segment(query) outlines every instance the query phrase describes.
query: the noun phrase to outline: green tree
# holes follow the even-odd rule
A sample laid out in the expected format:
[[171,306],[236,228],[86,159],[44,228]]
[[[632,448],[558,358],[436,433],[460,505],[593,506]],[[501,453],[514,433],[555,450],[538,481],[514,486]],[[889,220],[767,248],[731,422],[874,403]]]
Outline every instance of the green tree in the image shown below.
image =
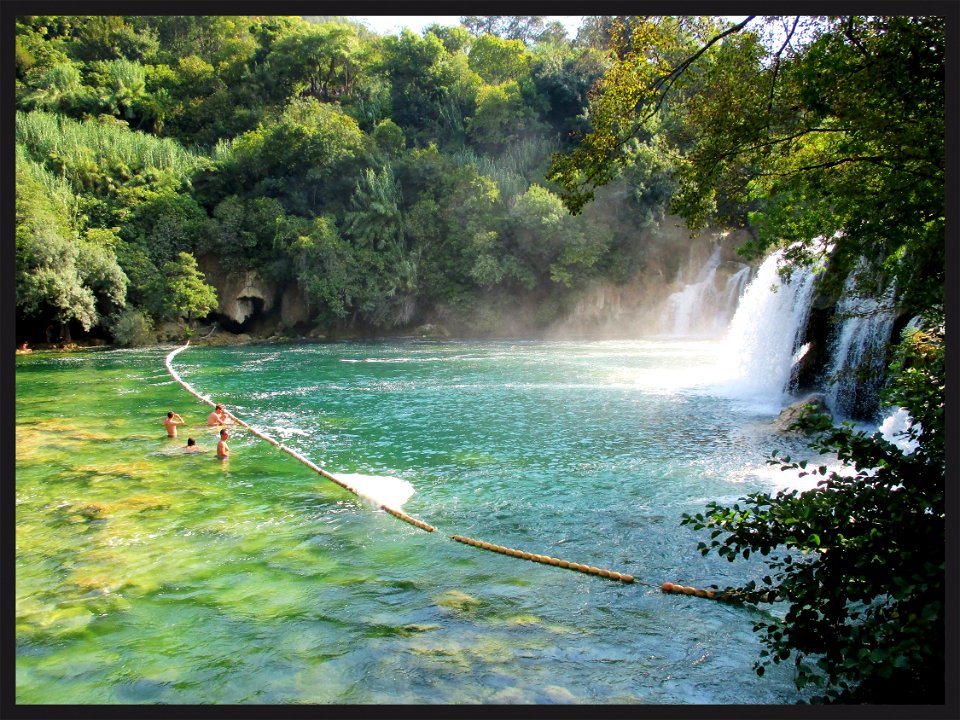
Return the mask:
[[468,51],[473,40],[471,33],[462,27],[445,26],[437,24],[432,24],[424,28],[424,34],[431,33],[440,39],[448,53],[454,54],[464,51]]
[[75,320],[87,331],[99,323],[102,315],[124,306],[128,279],[118,264],[114,249],[118,240],[111,230],[90,230],[81,238],[77,230],[76,201],[68,188],[27,157],[23,147],[19,145],[16,180],[16,259],[15,282],[17,307],[23,314],[44,320],[51,318],[65,325]]
[[[690,81],[695,74],[688,69],[712,47],[744,27],[748,20],[711,38],[703,47],[696,49],[697,36],[688,31],[679,18],[649,18],[628,23],[618,18],[613,23],[611,32],[616,36],[613,51],[615,60],[596,85],[589,109],[592,128],[570,152],[555,157],[547,177],[561,187],[564,200],[571,212],[579,212],[594,196],[593,190],[614,180],[625,163],[624,147],[644,130],[647,122],[661,111],[666,96],[682,78]],[[749,83],[749,75],[744,72],[738,80]]]
[[351,201],[351,209],[345,217],[345,234],[351,239],[356,251],[359,276],[364,284],[358,295],[358,310],[375,325],[401,325],[409,319],[409,309],[414,305],[418,287],[420,252],[408,244],[405,232],[400,189],[391,166],[387,165],[378,173],[369,168],[358,183]]
[[141,103],[146,95],[146,74],[141,64],[124,59],[105,61],[97,61],[91,64],[90,81],[105,112],[130,120],[134,118]]
[[132,308],[128,308],[110,319],[109,328],[115,344],[121,347],[135,347],[149,345],[157,341],[152,319],[142,311]]
[[378,123],[373,133],[373,137],[377,147],[389,157],[398,155],[405,148],[406,140],[403,131],[398,125],[388,118]]
[[466,120],[467,135],[473,143],[483,150],[493,154],[499,154],[520,138],[534,136],[542,130],[543,126],[537,118],[537,114],[524,100],[517,82],[512,80],[499,85],[485,85],[481,87],[477,96],[477,106],[474,115]]
[[432,142],[457,141],[458,118],[470,112],[472,78],[467,74],[468,68],[459,64],[457,58],[462,58],[461,54],[449,55],[440,39],[431,32],[420,38],[405,29],[399,36],[388,36],[383,41],[383,56],[381,70],[389,80],[391,91],[391,119],[404,130],[411,144],[422,147]]
[[590,267],[596,263],[605,248],[601,244],[589,240],[582,230],[582,222],[569,214],[561,199],[545,188],[535,184],[520,196],[510,210],[507,231],[510,241],[507,247],[525,270],[517,277],[528,289],[532,289],[546,270],[553,282],[570,287],[578,270]]
[[218,307],[216,291],[213,287],[205,282],[204,275],[199,270],[196,259],[189,252],[179,252],[176,258],[162,264],[160,275],[154,281],[151,299],[155,315],[161,319],[170,320],[185,319],[189,321],[203,318]]
[[30,89],[20,94],[17,104],[26,109],[35,109],[72,114],[89,106],[92,99],[88,88],[83,85],[81,69],[74,63],[66,62],[43,68],[27,73],[27,85]]
[[476,39],[471,46],[468,55],[469,67],[487,83],[495,85],[511,80],[519,82],[529,76],[532,57],[521,40],[504,40],[493,35],[485,34]]
[[291,257],[297,283],[317,321],[326,322],[338,322],[346,318],[359,294],[361,284],[357,274],[357,263],[354,248],[338,234],[335,222],[331,217],[321,216],[308,221],[302,218],[289,218],[279,230],[277,237],[277,248]]
[[192,251],[203,244],[204,240],[212,232],[211,224],[206,213],[190,194],[167,191],[154,193],[145,193],[131,211],[120,232],[127,242],[142,249],[158,267],[167,261],[174,260],[180,251]]
[[138,31],[121,16],[110,15],[108,16],[91,16],[75,18],[76,28],[74,32],[73,51],[78,59],[88,61],[121,59],[138,60],[145,58],[157,50],[158,45],[155,33],[145,30]]
[[55,66],[72,64],[76,59],[71,53],[72,40],[75,29],[73,16],[16,16],[15,21],[15,67],[16,87],[18,107],[22,107],[21,102],[24,92],[36,86],[39,79],[44,78],[49,70]]
[[545,29],[545,19],[541,16],[466,16],[461,18],[461,25],[476,36],[487,34],[509,40],[515,40],[530,44],[536,42]]
[[230,195],[254,196],[268,195],[281,201],[288,212],[304,215],[316,214],[346,186],[352,189],[355,176],[345,169],[363,148],[363,134],[355,120],[335,105],[322,103],[313,98],[292,101],[276,121],[243,134],[218,151],[217,169],[197,179],[199,193],[207,206],[213,206]]
[[587,115],[589,91],[603,74],[606,63],[604,56],[598,51],[588,48],[572,52],[564,48],[550,46],[546,48],[538,48],[531,70],[534,86],[537,93],[546,100],[546,109],[542,118],[551,125],[564,141],[565,149],[569,147],[575,136],[584,134],[590,128]]
[[358,63],[359,41],[353,26],[331,22],[320,25],[299,25],[297,31],[284,37],[273,45],[267,61],[273,66],[274,78],[285,87],[287,97],[312,97],[325,101],[336,99],[345,100],[351,95],[359,69]]

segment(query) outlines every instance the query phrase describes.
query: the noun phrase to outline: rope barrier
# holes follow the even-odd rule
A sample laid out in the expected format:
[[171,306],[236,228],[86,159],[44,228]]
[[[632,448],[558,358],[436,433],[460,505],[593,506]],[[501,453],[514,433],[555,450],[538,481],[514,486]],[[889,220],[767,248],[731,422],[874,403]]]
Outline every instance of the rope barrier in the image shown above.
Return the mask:
[[[356,489],[314,463],[295,450],[286,446],[250,425],[230,412],[225,410],[228,417],[236,424],[244,428],[256,436],[273,445],[324,477],[357,496],[362,496]],[[182,379],[172,366],[172,359],[178,354],[189,347],[189,340],[184,346],[176,349],[167,355],[165,359],[165,365],[168,371],[175,380],[190,393],[208,405],[215,407],[216,403],[199,393],[189,384]],[[409,515],[386,505],[380,504],[379,508],[421,529],[431,532],[435,530],[432,526]]]
[[[510,548],[458,535],[450,535],[450,539],[460,543],[509,556],[580,572],[626,583],[635,583],[635,578],[631,575]],[[294,458],[317,473],[357,496],[362,496],[355,488],[320,467],[297,451],[290,448],[226,411],[227,416],[235,423]],[[715,600],[734,601],[740,599],[736,593],[700,589],[665,582],[658,587],[665,593],[681,594]],[[181,378],[173,368],[171,362],[176,355],[189,347],[189,342],[169,353],[165,359],[165,366],[172,377],[190,393],[206,404],[215,407],[216,403],[199,393]],[[397,509],[381,504],[380,509],[412,525],[428,532],[436,532],[435,527]],[[659,586],[641,581],[639,584],[655,587]]]
[[769,602],[776,601],[777,593],[773,591],[754,593],[748,596],[740,592],[703,589],[666,582],[659,587],[664,593],[680,594],[719,601],[732,602],[750,602],[754,601]]
[[486,550],[503,554],[522,559],[555,566],[597,576],[633,584],[635,578],[631,575],[571,562],[543,555],[535,554],[458,535],[453,535],[449,537],[458,542]]

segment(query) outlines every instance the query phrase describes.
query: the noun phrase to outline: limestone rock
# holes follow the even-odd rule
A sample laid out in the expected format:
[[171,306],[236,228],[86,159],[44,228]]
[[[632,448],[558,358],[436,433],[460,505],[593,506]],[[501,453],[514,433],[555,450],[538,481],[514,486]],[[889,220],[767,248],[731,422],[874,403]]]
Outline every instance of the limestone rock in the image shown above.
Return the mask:
[[803,431],[793,427],[801,419],[813,412],[830,414],[825,401],[825,395],[821,393],[814,393],[785,407],[774,422],[774,430],[779,434],[803,434]]
[[310,320],[310,313],[308,308],[306,299],[300,289],[296,284],[291,284],[284,289],[280,301],[280,317],[283,327],[288,328],[293,328]]
[[240,325],[260,314],[268,312],[273,309],[278,293],[276,286],[262,277],[255,271],[229,271],[223,268],[215,256],[206,255],[198,258],[198,264],[207,282],[216,288],[218,299],[217,313],[227,319]]

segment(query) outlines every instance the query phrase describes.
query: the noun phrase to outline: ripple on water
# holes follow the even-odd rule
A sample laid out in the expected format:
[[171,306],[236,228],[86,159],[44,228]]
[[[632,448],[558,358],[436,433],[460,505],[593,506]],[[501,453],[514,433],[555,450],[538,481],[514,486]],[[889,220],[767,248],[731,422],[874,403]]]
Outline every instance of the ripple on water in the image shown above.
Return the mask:
[[[174,362],[185,380],[334,473],[405,484],[404,510],[438,527],[428,534],[378,510],[239,429],[229,463],[173,452],[157,419],[172,408],[201,423],[206,410],[159,370],[169,349],[88,353],[69,358],[33,358],[17,384],[17,702],[170,703],[737,703],[792,702],[796,696],[788,670],[773,669],[761,680],[751,670],[760,647],[751,629],[758,618],[750,611],[661,593],[647,585],[616,583],[451,542],[451,533],[634,574],[641,582],[732,583],[753,575],[756,569],[700,557],[695,533],[679,526],[679,514],[771,485],[758,471],[770,449],[759,416],[699,390],[691,380],[711,348],[687,343],[398,342],[189,349]],[[69,403],[49,402],[68,391]]]

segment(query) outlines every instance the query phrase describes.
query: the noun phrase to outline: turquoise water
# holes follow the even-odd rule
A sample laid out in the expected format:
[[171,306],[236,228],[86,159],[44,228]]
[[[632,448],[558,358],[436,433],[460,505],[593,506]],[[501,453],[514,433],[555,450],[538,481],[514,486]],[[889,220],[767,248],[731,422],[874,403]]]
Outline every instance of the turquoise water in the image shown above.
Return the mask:
[[[214,458],[216,435],[204,425],[209,409],[173,380],[162,364],[170,348],[17,356],[16,562],[18,703],[334,703],[338,704],[527,703],[761,704],[797,701],[790,668],[774,666],[760,679],[751,668],[761,648],[751,629],[768,611],[659,592],[664,580],[697,586],[734,584],[764,574],[759,564],[700,557],[695,545],[705,537],[679,525],[680,513],[786,484],[764,465],[771,450],[786,447],[769,433],[770,414],[710,389],[717,346],[704,342],[436,342],[404,341],[189,348],[172,361],[181,378],[249,423],[332,472],[363,475],[385,497],[406,497],[402,510],[438,528],[427,534],[349,493],[248,432],[236,430],[227,462]],[[626,584],[479,550],[448,539],[455,534],[631,574],[638,582]],[[166,439],[161,420],[172,409],[187,420],[177,440]],[[183,453],[186,436],[194,436],[205,453]]]

